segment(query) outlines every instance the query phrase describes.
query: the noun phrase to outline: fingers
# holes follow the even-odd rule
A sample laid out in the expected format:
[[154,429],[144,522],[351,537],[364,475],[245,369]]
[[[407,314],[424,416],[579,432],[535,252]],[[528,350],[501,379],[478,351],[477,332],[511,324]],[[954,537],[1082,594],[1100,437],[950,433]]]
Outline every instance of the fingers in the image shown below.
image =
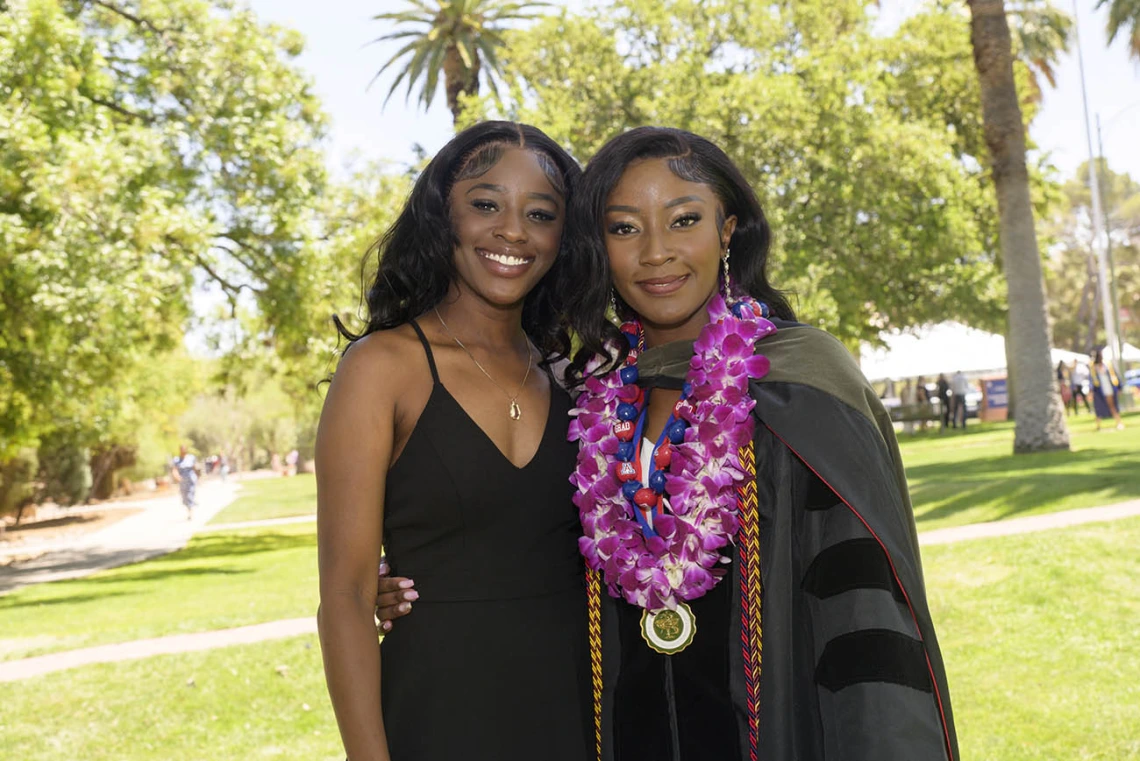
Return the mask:
[[392,628],[392,620],[406,615],[411,612],[413,602],[419,599],[419,594],[414,588],[414,581],[403,577],[388,577],[383,575],[387,570],[386,563],[381,563],[381,576],[378,580],[378,592],[376,600],[376,617],[380,622],[379,627],[381,634],[390,632]]

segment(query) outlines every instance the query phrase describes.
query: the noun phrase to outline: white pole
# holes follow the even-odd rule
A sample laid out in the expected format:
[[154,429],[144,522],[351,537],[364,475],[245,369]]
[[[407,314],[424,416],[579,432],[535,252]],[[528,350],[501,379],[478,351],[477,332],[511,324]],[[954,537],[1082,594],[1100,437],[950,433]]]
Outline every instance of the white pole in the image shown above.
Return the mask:
[[[1083,105],[1089,160],[1089,182],[1092,210],[1093,248],[1097,259],[1098,281],[1107,345],[1111,347],[1118,347],[1116,335],[1106,253],[1107,235],[1100,194],[1097,161],[1093,150],[1087,93],[1079,33],[1077,0],[1073,0],[1074,32],[1080,73]],[[1116,361],[1118,376],[1122,366],[1118,355]]]
[[[1116,340],[1113,347],[1118,377],[1123,378],[1123,350],[1124,338],[1120,326],[1119,299],[1110,234],[1106,219],[1105,229],[1106,255],[1111,280],[1112,310]],[[1098,113],[1096,119],[1097,137],[1098,135],[1097,150],[1099,160],[1104,161],[1107,171],[1107,163],[1104,157],[1103,141],[1100,117]]]

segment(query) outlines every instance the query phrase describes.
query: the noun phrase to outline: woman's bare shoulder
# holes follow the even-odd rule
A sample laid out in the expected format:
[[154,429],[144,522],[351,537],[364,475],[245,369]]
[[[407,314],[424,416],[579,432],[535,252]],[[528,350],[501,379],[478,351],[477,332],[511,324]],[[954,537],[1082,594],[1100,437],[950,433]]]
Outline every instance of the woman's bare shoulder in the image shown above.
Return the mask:
[[392,329],[373,332],[352,343],[341,358],[333,376],[331,393],[342,390],[350,396],[365,395],[374,399],[398,399],[406,389],[414,385],[421,385],[430,375],[422,346],[413,328],[406,324]]

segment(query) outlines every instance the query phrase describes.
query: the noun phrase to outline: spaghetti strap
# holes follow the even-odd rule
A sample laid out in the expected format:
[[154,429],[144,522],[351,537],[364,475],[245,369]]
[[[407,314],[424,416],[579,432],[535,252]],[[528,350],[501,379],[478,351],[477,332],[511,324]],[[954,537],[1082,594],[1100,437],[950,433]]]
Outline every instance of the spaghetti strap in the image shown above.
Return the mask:
[[429,343],[424,333],[414,318],[410,323],[418,336],[421,343],[423,345],[432,376],[434,385],[440,385],[440,380],[432,351]]

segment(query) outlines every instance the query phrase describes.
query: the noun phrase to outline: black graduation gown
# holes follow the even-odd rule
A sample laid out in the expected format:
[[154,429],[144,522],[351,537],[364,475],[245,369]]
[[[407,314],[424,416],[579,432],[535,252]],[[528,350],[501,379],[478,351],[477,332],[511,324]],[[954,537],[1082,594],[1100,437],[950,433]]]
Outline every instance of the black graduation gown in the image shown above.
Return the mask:
[[[753,385],[762,589],[762,668],[759,681],[757,758],[761,761],[957,761],[958,753],[944,669],[927,605],[912,511],[889,418],[848,352],[830,335],[806,326],[779,323],[781,332],[757,345],[771,359],[773,371]],[[602,757],[608,761],[732,761],[750,758],[741,633],[738,552],[734,550],[729,575],[704,597],[690,603],[698,624],[693,644],[672,657],[651,651],[640,635],[641,609],[602,594]],[[662,348],[663,357],[644,352],[638,364],[647,383],[670,387],[683,375],[692,349],[678,352],[675,344]]]

